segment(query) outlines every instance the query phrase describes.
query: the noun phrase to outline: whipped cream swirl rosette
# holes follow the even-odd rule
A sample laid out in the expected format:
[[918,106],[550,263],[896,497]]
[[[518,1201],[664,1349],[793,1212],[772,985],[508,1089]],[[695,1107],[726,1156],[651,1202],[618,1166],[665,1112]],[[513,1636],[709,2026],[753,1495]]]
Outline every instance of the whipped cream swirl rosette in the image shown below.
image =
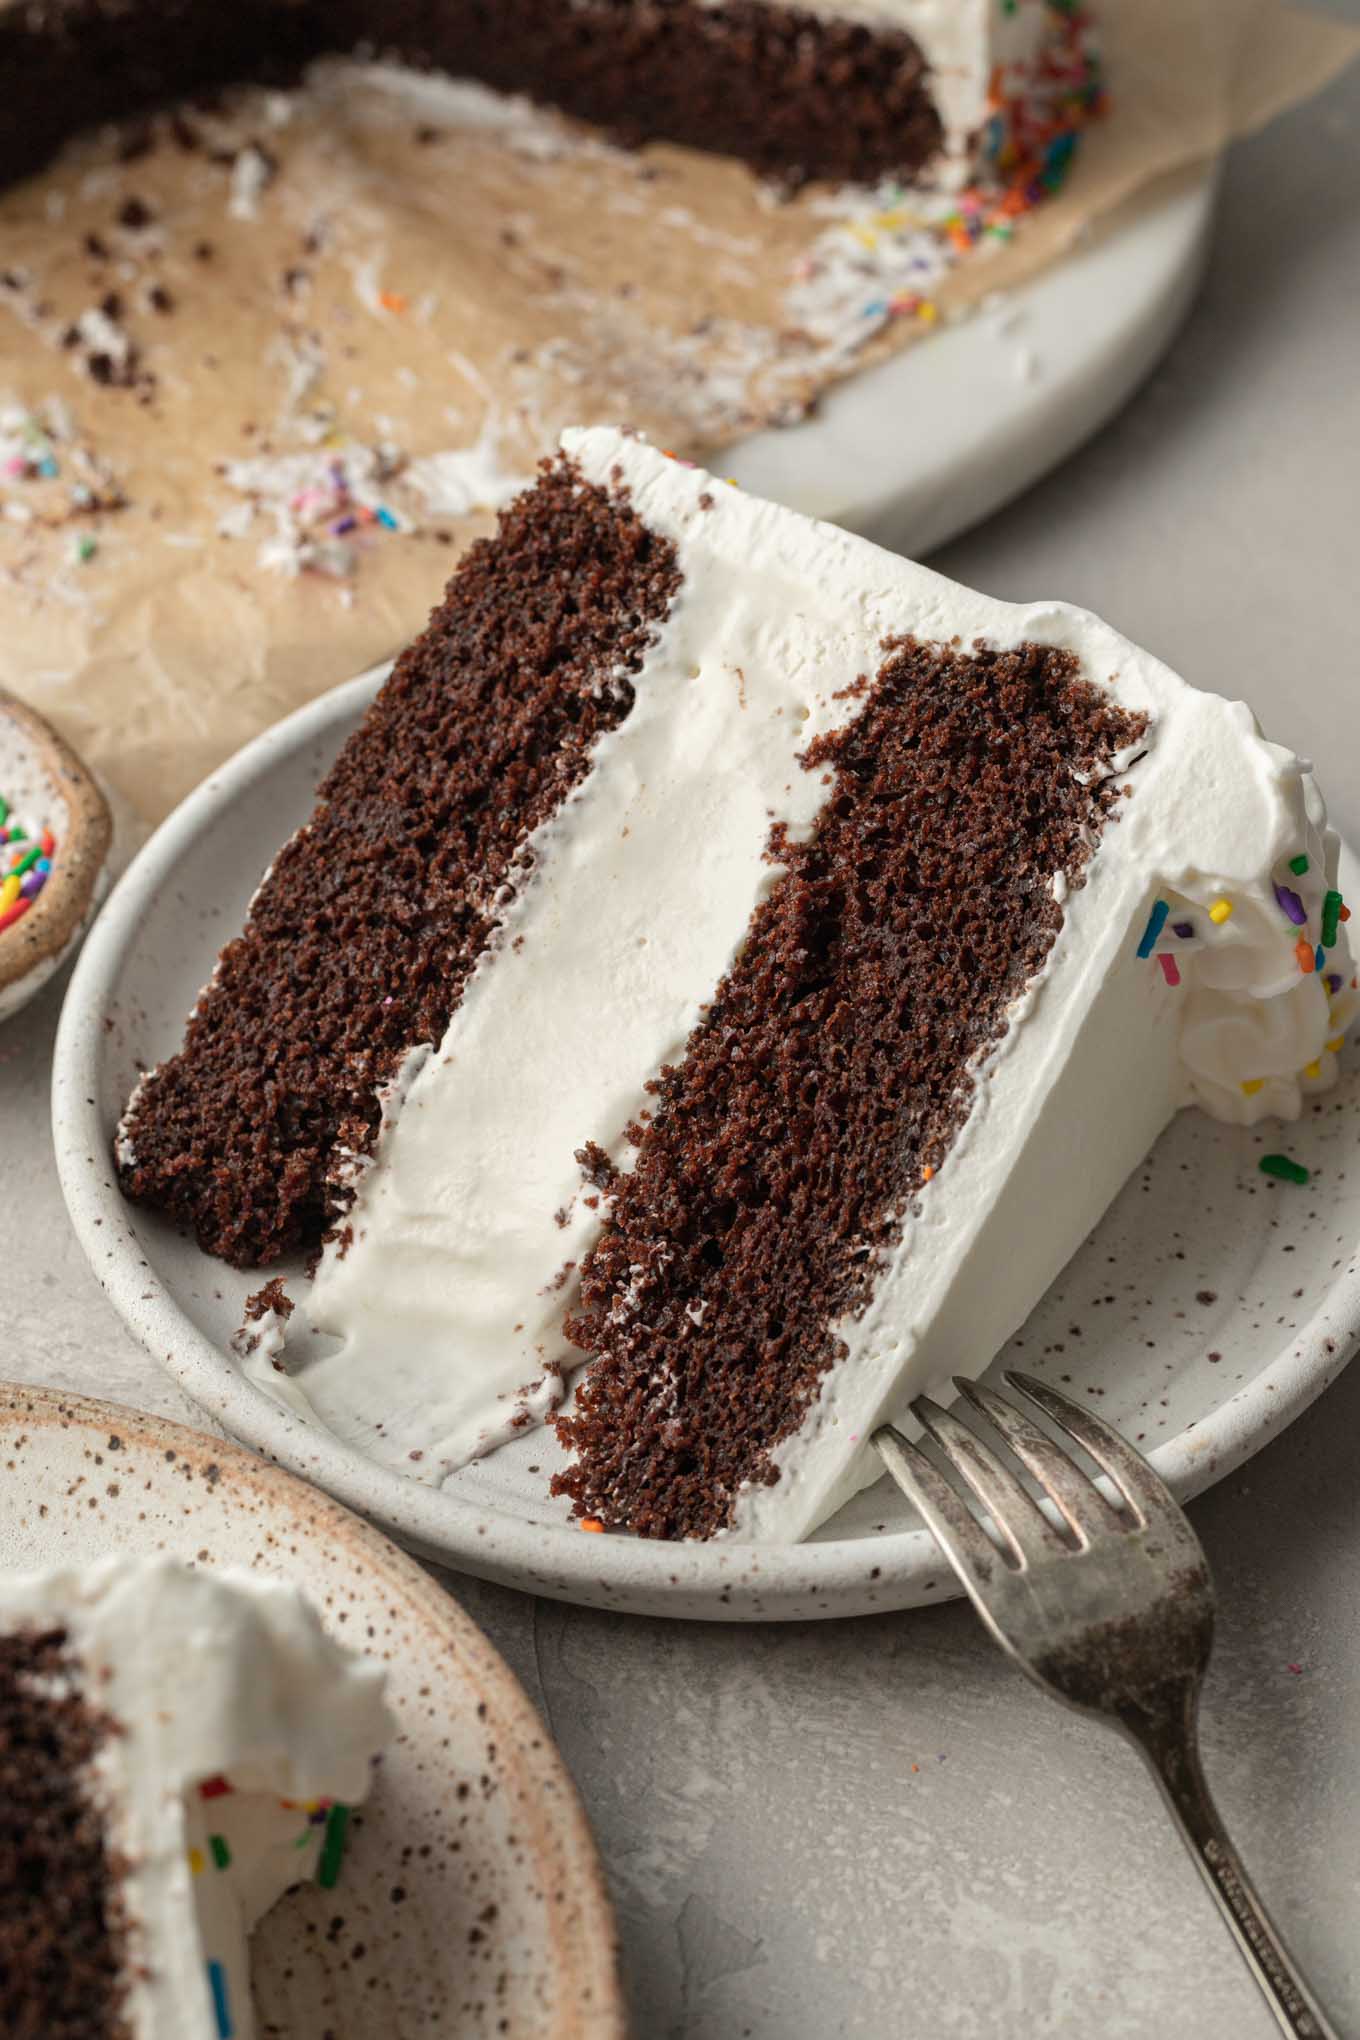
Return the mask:
[[1286,751],[1270,746],[1299,824],[1297,845],[1249,888],[1207,875],[1188,876],[1158,893],[1138,950],[1183,996],[1179,1043],[1188,1099],[1221,1120],[1247,1125],[1272,1117],[1296,1119],[1307,1096],[1329,1089],[1337,1078],[1337,1056],[1360,1005],[1346,925],[1350,917],[1338,885],[1339,838],[1326,823],[1322,800],[1309,767]]

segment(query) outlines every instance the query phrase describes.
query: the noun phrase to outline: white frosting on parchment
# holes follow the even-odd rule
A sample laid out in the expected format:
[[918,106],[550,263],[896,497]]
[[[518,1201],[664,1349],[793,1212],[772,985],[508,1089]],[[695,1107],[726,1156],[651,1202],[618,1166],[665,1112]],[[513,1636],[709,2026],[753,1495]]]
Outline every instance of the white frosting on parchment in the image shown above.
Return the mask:
[[[235,2040],[253,2040],[246,1936],[286,1890],[314,1874],[323,1829],[308,1815],[308,1802],[337,1800],[350,1805],[367,1796],[373,1759],[394,1732],[382,1696],[384,1671],[330,1641],[310,1605],[288,1585],[232,1570],[193,1571],[171,1559],[110,1558],[89,1568],[0,1579],[0,1630],[63,1626],[90,1706],[114,1720],[92,1766],[91,1791],[106,1813],[110,1853],[128,1862],[120,1887],[130,1928],[126,2013],[134,2040],[219,2040],[207,1966],[214,1959],[224,1971]],[[224,1775],[232,1792],[203,1801],[197,1787]],[[226,1844],[227,1864],[219,1868],[210,1843],[215,1834]]]
[[[1293,755],[1263,741],[1247,708],[1197,691],[1089,614],[1059,603],[1004,604],[836,530],[758,501],[614,431],[594,428],[563,442],[590,481],[627,488],[644,523],[676,544],[684,582],[636,680],[636,706],[597,746],[592,772],[532,840],[533,870],[472,977],[442,1042],[415,1068],[359,1176],[347,1239],[328,1249],[300,1311],[340,1343],[282,1381],[269,1359],[251,1373],[379,1460],[437,1482],[543,1412],[578,1359],[561,1326],[606,1211],[575,1157],[594,1141],[625,1171],[634,1159],[627,1128],[648,1106],[647,1079],[675,1058],[739,949],[753,910],[780,874],[764,857],[772,822],[811,828],[827,783],[797,762],[809,741],[857,712],[847,685],[880,666],[887,636],[1065,646],[1124,709],[1149,717],[1148,736],[1117,769],[1126,788],[1082,882],[1069,891],[1059,940],[979,1072],[972,1111],[939,1173],[917,1200],[863,1316],[840,1328],[848,1350],[803,1431],[780,1450],[781,1481],[743,1499],[739,1534],[780,1539],[805,1535],[874,1470],[865,1446],[873,1424],[952,1372],[979,1372],[1025,1316],[1179,1106],[1195,1101],[1236,1120],[1298,1110],[1302,1093],[1332,1080],[1334,1042],[1354,1004],[1344,940],[1307,975],[1274,887],[1301,884],[1315,942],[1336,855],[1311,778]],[[1169,910],[1157,948],[1178,951],[1179,985],[1140,946],[1157,900]],[[1311,876],[1292,880],[1288,861],[1304,856]]]

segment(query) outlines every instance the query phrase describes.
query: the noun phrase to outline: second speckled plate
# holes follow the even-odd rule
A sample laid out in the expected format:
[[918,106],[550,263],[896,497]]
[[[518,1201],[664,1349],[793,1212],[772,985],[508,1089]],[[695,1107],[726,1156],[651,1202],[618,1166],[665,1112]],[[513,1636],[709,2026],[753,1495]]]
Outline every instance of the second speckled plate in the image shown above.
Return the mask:
[[[229,1343],[257,1280],[208,1259],[158,1215],[126,1206],[112,1181],[111,1138],[139,1070],[170,1055],[219,947],[239,926],[268,857],[310,811],[315,786],[374,694],[382,675],[366,675],[315,702],[249,745],[180,807],[136,859],[91,933],[67,994],[53,1073],[57,1161],[72,1219],[97,1276],[130,1328],[194,1398],[233,1433],[418,1546],[482,1577],[594,1606],[708,1619],[795,1619],[912,1606],[953,1591],[932,1542],[886,1480],[864,1493],[801,1546],[671,1545],[580,1534],[546,1495],[553,1440],[537,1430],[433,1490],[385,1469],[290,1414],[243,1378]],[[1360,1167],[1360,1071],[1353,1066],[1296,1127],[1225,1128],[1194,1112],[1182,1113],[993,1369],[1015,1364],[1098,1400],[1102,1412],[1142,1445],[1182,1498],[1206,1488],[1260,1448],[1338,1374],[1360,1335]],[[1263,1178],[1256,1164],[1269,1147],[1285,1147],[1313,1172],[1305,1189]],[[1342,884],[1360,891],[1360,868],[1346,857]]]
[[623,2040],[625,2021],[616,1977],[613,1920],[588,1825],[557,1754],[509,1669],[457,1604],[383,1537],[320,1494],[235,1447],[114,1405],[0,1383],[0,1570],[13,1571],[86,1564],[115,1550],[144,1556],[167,1551],[203,1567],[231,1565],[286,1579],[306,1593],[337,1640],[384,1661],[397,1729],[367,1803],[356,1815],[337,1887],[300,1886],[267,1916],[252,1940],[252,1972],[260,2033],[282,2040],[492,2040]]

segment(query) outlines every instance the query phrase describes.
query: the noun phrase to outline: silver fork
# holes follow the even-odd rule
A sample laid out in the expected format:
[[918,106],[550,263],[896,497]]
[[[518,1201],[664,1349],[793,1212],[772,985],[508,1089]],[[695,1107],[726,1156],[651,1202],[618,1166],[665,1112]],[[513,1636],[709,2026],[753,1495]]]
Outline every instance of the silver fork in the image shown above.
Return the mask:
[[1117,1509],[1073,1458],[1026,1411],[976,1382],[956,1380],[957,1392],[992,1428],[1034,1480],[1067,1532],[1061,1533],[1000,1455],[957,1414],[924,1397],[911,1404],[912,1414],[989,1518],[994,1538],[924,1451],[889,1426],[876,1431],[874,1440],[889,1471],[922,1516],[995,1639],[1036,1684],[1065,1703],[1120,1729],[1144,1756],[1191,1854],[1284,2033],[1312,2040],[1339,2040],[1258,1898],[1208,1791],[1198,1746],[1198,1704],[1213,1635],[1215,1597],[1203,1549],[1180,1507],[1142,1456],[1105,1422],[1037,1380],[1007,1372],[1006,1384],[1039,1409],[1099,1466],[1121,1499]]

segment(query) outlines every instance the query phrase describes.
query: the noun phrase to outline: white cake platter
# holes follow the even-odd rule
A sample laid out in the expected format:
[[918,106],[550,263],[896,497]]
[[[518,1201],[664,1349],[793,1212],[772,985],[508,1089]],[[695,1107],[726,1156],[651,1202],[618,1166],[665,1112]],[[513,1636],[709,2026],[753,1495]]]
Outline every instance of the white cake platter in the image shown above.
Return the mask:
[[114,1552],[144,1557],[170,1552],[203,1569],[233,1567],[288,1581],[307,1596],[336,1640],[384,1661],[397,1729],[364,1807],[356,1811],[337,1886],[302,1885],[287,1895],[251,1937],[252,1983],[260,2035],[446,2040],[623,2040],[627,2023],[616,1973],[616,1933],[598,1857],[580,1803],[555,1747],[508,1667],[451,1597],[391,1543],[321,1494],[223,1441],[97,1400],[0,1382],[0,1570],[18,1572],[87,1565]]
[[1000,508],[1068,456],[1116,412],[1155,367],[1189,310],[1209,249],[1218,165],[1206,164],[1188,173],[1030,282],[829,392],[812,418],[797,427],[766,431],[714,457],[719,470],[751,492],[848,527],[907,555],[920,558]]
[[[930,1540],[886,1479],[862,1494],[805,1545],[670,1544],[579,1532],[546,1493],[557,1451],[550,1432],[534,1430],[435,1489],[385,1469],[289,1412],[244,1377],[229,1343],[262,1276],[228,1270],[159,1215],[127,1205],[116,1188],[111,1153],[114,1131],[139,1071],[170,1055],[219,948],[239,927],[269,856],[310,811],[315,787],[384,677],[375,672],[341,686],[254,741],[188,798],[154,835],[122,879],[89,936],[67,993],[55,1053],[53,1110],[57,1162],[72,1221],[97,1277],[127,1325],[196,1402],[229,1433],[325,1489],[415,1548],[484,1578],[592,1606],[706,1619],[794,1619],[906,1607],[945,1597],[952,1586]],[[1294,1127],[1226,1128],[1194,1112],[1183,1113],[992,1369],[1016,1365],[1085,1396],[1142,1446],[1177,1493],[1187,1498],[1233,1470],[1309,1404],[1345,1365],[1360,1334],[1360,1173],[1352,1165],[1360,1132],[1360,1066],[1348,1065],[1341,1084]],[[1287,1151],[1314,1173],[1304,1189],[1262,1176],[1257,1163],[1271,1149]],[[1347,853],[1342,886],[1360,889],[1360,864]]]

